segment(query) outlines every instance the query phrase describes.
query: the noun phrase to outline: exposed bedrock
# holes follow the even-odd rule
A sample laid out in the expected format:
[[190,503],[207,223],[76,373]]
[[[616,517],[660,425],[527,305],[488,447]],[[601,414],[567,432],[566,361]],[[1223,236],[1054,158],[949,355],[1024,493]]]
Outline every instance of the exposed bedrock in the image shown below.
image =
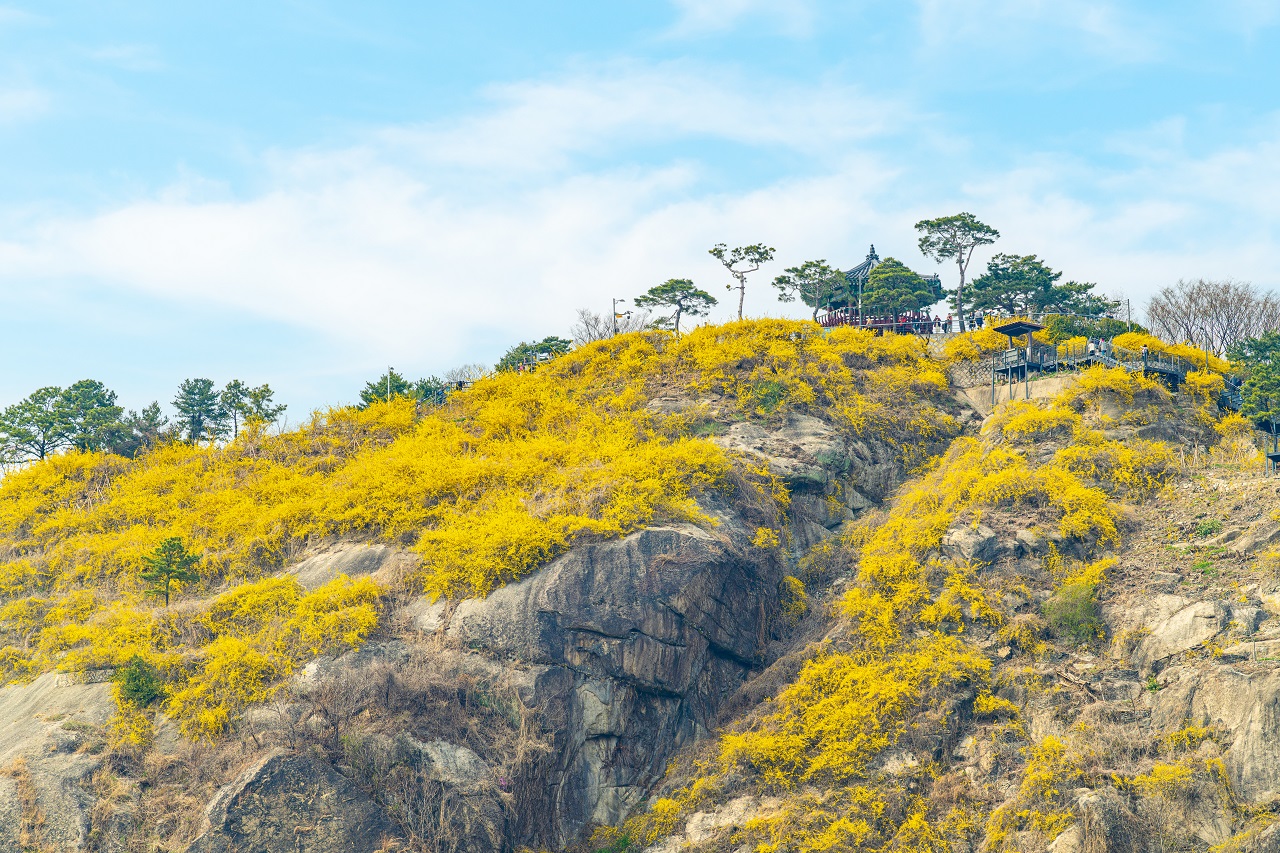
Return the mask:
[[207,830],[189,846],[188,853],[237,853],[242,850],[295,850],[310,853],[371,853],[389,842],[404,840],[398,829],[363,790],[332,768],[327,761],[307,754],[270,753],[221,790],[206,809]]
[[587,824],[617,822],[644,797],[677,749],[712,728],[717,709],[762,659],[781,572],[767,561],[751,559],[731,542],[745,533],[726,520],[713,534],[688,524],[651,528],[617,541],[578,547],[531,577],[498,590],[486,599],[462,601],[450,618],[446,633],[478,651],[546,668],[536,680],[532,702],[543,709],[548,727],[554,731],[556,756],[547,791],[546,813],[553,816],[548,843],[562,843],[576,837]]

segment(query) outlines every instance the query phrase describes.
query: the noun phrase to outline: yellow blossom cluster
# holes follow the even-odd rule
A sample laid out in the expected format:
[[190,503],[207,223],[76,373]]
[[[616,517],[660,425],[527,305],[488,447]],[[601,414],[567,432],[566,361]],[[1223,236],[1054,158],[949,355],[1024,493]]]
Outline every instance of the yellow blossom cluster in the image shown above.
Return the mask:
[[[357,647],[376,626],[380,589],[366,578],[306,593],[278,572],[314,545],[340,536],[383,541],[416,553],[419,565],[404,581],[411,591],[450,597],[482,595],[536,569],[580,540],[622,536],[662,518],[713,523],[697,506],[700,492],[729,489],[733,459],[698,431],[706,410],[695,402],[711,394],[728,402],[733,418],[775,418],[799,410],[822,415],[854,434],[894,443],[906,458],[923,439],[951,437],[956,424],[932,403],[947,383],[919,339],[848,330],[826,333],[810,322],[763,320],[700,328],[678,340],[668,333],[637,333],[589,344],[533,373],[500,373],[426,411],[407,398],[319,413],[297,429],[274,435],[253,424],[225,446],[166,445],[132,459],[93,453],[64,453],[8,474],[0,486],[0,682],[27,679],[55,667],[70,670],[117,667],[139,657],[164,676],[168,709],[192,736],[214,736],[247,704],[265,699],[299,662],[322,647]],[[199,582],[174,585],[174,606],[157,608],[140,577],[146,556],[171,536],[202,556]],[[765,500],[785,512],[786,488],[775,478],[743,472]],[[759,528],[756,547],[779,547],[779,530]],[[123,729],[138,740],[136,720],[122,711]],[[680,401],[674,412],[651,404],[660,396]]]
[[[989,816],[974,804],[958,804],[940,813],[924,802],[894,800],[898,785],[875,768],[878,760],[896,747],[922,714],[959,685],[976,685],[975,714],[1016,716],[1019,708],[986,688],[991,661],[965,638],[966,626],[981,622],[1004,630],[999,590],[985,579],[982,565],[938,557],[945,531],[984,508],[1021,507],[1050,512],[1062,536],[1109,544],[1119,540],[1114,494],[1152,489],[1169,478],[1168,449],[1152,442],[1126,447],[1086,428],[1076,407],[1109,394],[1123,400],[1150,388],[1110,374],[1092,374],[1089,387],[1046,403],[1011,404],[993,418],[983,439],[960,437],[910,486],[900,492],[887,518],[875,528],[854,530],[845,546],[857,555],[857,576],[837,604],[848,624],[840,643],[822,647],[760,713],[721,735],[717,756],[691,785],[655,802],[649,812],[631,819],[621,833],[649,843],[667,833],[726,780],[745,772],[765,791],[781,796],[781,806],[752,820],[729,841],[748,844],[759,853],[784,850],[947,850],[955,842],[976,845],[985,830],[995,850],[1011,832],[1032,829],[1050,838],[1071,818],[1066,803],[1072,769],[1061,743],[1049,738],[1027,749],[1027,770],[1016,802]],[[1114,560],[1061,566],[1060,583],[1099,585]],[[1051,458],[1034,465],[1017,448],[1032,437],[1058,436],[1061,446]],[[1042,648],[1026,620],[1007,631],[1026,652]]]

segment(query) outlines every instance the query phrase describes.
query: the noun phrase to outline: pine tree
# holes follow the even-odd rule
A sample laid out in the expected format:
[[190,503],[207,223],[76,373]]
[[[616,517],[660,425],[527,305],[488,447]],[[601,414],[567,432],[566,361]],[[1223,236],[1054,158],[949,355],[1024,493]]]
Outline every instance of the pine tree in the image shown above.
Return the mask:
[[941,298],[941,293],[935,290],[927,280],[907,267],[895,258],[888,257],[870,272],[863,298],[871,310],[895,314],[920,310],[933,304]]
[[149,584],[146,594],[164,598],[166,608],[170,602],[171,584],[175,581],[186,583],[193,582],[199,579],[199,574],[195,569],[201,558],[199,554],[187,551],[180,537],[168,537],[151,554],[143,558],[147,567],[140,575],[141,579]]
[[274,392],[267,383],[263,385],[247,389],[247,397],[242,411],[246,420],[253,420],[268,424],[274,423],[287,408],[287,404],[275,404],[273,400]]
[[212,380],[201,378],[184,380],[180,386],[178,395],[172,402],[179,415],[178,425],[186,433],[189,441],[194,442],[204,439],[214,440],[225,432],[226,411],[223,407],[220,394],[215,388]]
[[674,331],[679,335],[679,325],[682,315],[705,316],[713,305],[717,305],[717,300],[706,292],[697,288],[690,279],[671,279],[652,288],[643,295],[636,298],[633,302],[639,307],[666,307],[674,309],[675,313],[671,319]]
[[219,403],[226,416],[232,420],[232,439],[237,437],[240,424],[246,413],[247,400],[251,389],[245,383],[238,379],[232,379],[219,394]]

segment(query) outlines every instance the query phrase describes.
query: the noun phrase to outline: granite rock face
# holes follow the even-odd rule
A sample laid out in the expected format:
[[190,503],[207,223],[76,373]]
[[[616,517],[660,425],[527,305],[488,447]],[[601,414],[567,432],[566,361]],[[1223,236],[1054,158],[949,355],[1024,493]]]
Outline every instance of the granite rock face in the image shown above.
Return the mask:
[[544,711],[556,735],[556,761],[548,784],[546,808],[555,817],[552,844],[571,841],[589,823],[616,823],[645,797],[677,749],[712,729],[719,704],[741,684],[763,653],[780,573],[772,565],[747,558],[724,534],[744,531],[718,530],[714,534],[688,524],[646,529],[621,540],[576,548],[531,577],[500,589],[487,598],[461,602],[448,622],[447,634],[480,652],[541,667],[531,701]]
[[237,853],[242,850],[285,850],[303,853],[369,853],[390,848],[404,840],[397,827],[365,792],[318,757],[271,752],[218,792],[206,811],[208,829],[188,847],[189,853]]
[[24,810],[37,811],[44,817],[34,840],[56,850],[88,850],[94,800],[87,783],[102,763],[102,742],[95,743],[97,729],[108,720],[113,708],[109,684],[80,682],[60,673],[48,673],[25,685],[11,685],[0,688],[0,767],[6,772],[0,776],[0,850],[19,850]]
[[1210,668],[1172,667],[1161,674],[1164,686],[1154,697],[1152,723],[1160,730],[1169,731],[1178,729],[1185,720],[1205,721],[1229,737],[1224,760],[1234,793],[1250,802],[1266,802],[1280,795],[1280,673],[1246,673],[1229,665]]

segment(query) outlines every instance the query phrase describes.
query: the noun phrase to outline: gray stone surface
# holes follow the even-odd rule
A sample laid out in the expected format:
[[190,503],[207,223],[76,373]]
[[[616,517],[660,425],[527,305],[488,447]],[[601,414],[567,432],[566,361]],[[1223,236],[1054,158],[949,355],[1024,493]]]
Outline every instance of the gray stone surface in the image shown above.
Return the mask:
[[1280,853],[1280,824],[1274,824],[1258,833],[1254,838],[1249,841],[1243,849],[1242,853]]
[[1147,848],[1140,823],[1121,796],[1114,790],[1102,789],[1082,795],[1077,802],[1077,813],[1081,816],[1082,838],[1081,853],[1146,853]]
[[956,560],[989,563],[1006,554],[1007,550],[991,528],[981,524],[976,527],[969,525],[955,527],[944,533],[941,548],[944,555]]
[[1048,848],[1048,853],[1084,853],[1084,832],[1080,824],[1072,824],[1055,838]]
[[213,798],[206,811],[207,829],[188,847],[188,853],[239,853],[243,851],[287,851],[301,853],[370,853],[383,849],[387,842],[403,842],[403,837],[379,807],[357,786],[337,772],[326,761],[312,756],[272,752],[244,771]]
[[399,549],[387,545],[341,542],[323,549],[290,567],[287,573],[293,575],[304,588],[312,590],[322,586],[342,574],[352,577],[374,574],[403,562],[414,559]]
[[1234,793],[1250,802],[1264,802],[1280,795],[1280,673],[1262,672],[1245,672],[1230,666],[1217,666],[1201,670],[1189,667],[1175,667],[1162,673],[1164,688],[1151,694],[1153,727],[1158,731],[1170,732],[1178,730],[1189,721],[1208,724],[1225,733],[1228,746],[1224,758]]
[[1280,523],[1269,519],[1265,519],[1254,523],[1229,545],[1230,550],[1240,555],[1250,555],[1258,553],[1269,546],[1280,542]]
[[[86,783],[102,762],[91,742],[98,740],[97,728],[107,722],[113,707],[108,683],[81,684],[64,674],[46,673],[27,685],[12,685],[0,688],[0,767],[9,767],[18,758],[24,761],[35,791],[35,803],[46,819],[37,839],[53,850],[85,850],[88,841],[93,800]],[[0,850],[16,850],[21,813],[15,779],[0,777]]]
[[897,483],[893,453],[890,449],[843,436],[825,421],[808,415],[792,414],[780,425],[767,427],[755,422],[734,423],[724,435],[713,437],[714,441],[727,450],[765,461],[773,473],[784,479],[793,491],[804,492],[822,491],[838,480],[844,481],[841,497],[850,508],[856,511],[886,497]]
[[1132,661],[1142,673],[1150,672],[1154,665],[1175,655],[1193,648],[1221,633],[1231,621],[1231,610],[1221,602],[1201,601],[1183,607],[1162,620],[1149,624],[1150,633],[1140,641],[1132,656]]
[[479,651],[547,667],[538,679],[533,699],[555,724],[557,760],[548,786],[548,808],[556,820],[557,845],[572,839],[590,822],[616,823],[646,795],[678,748],[715,727],[715,711],[761,659],[780,573],[768,564],[752,561],[730,543],[746,534],[727,522],[711,533],[687,524],[648,529],[619,540],[576,548],[529,578],[497,590],[486,599],[460,602],[449,621],[447,635]]

